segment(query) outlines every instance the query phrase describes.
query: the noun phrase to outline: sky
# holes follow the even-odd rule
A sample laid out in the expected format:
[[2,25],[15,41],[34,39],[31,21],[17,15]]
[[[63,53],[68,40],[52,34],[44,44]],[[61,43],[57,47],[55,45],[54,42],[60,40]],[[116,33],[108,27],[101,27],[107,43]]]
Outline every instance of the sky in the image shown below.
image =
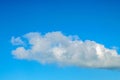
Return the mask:
[[[120,4],[119,6],[120,1],[116,0],[83,0],[85,1],[79,0],[22,0],[18,1],[14,0],[0,0],[0,36],[1,34],[0,43],[0,80],[49,80],[106,80],[120,80],[120,58],[119,54],[120,52],[119,48],[120,44],[120,36],[119,38],[120,30]],[[65,58],[71,54],[69,59]],[[100,63],[102,59],[105,64]],[[66,55],[62,55],[63,52]],[[102,53],[102,58],[100,57]]]

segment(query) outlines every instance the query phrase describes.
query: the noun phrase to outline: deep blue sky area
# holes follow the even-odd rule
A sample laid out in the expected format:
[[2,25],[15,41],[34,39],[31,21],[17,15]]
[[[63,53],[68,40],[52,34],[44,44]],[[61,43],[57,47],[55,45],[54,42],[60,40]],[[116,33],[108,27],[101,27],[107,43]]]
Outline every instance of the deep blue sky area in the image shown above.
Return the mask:
[[120,80],[120,71],[118,70],[112,70],[96,69],[92,69],[76,67],[72,66],[73,67],[60,67],[56,65],[52,65],[46,64],[47,65],[42,65],[39,63],[34,61],[20,60],[15,59],[12,55],[11,52],[13,50],[13,46],[10,42],[12,36],[21,36],[27,33],[32,32],[40,32],[43,34],[53,31],[60,31],[64,33],[62,34],[69,35],[77,35],[83,40],[93,40],[99,43],[103,44],[108,48],[112,48],[110,47],[114,46],[118,47],[118,52],[120,52],[119,50],[120,44],[120,12],[120,1],[118,0],[0,0],[0,37],[1,35],[0,42],[0,80]]

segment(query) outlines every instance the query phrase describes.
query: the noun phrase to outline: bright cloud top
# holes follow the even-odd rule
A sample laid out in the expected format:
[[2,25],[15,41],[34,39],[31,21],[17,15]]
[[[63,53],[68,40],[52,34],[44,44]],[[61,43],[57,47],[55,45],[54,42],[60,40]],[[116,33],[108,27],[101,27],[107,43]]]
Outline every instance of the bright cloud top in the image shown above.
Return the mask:
[[[68,36],[64,35],[60,32],[49,32],[44,35],[41,34],[37,32],[33,32],[29,33],[24,35],[25,36],[14,38],[13,36],[11,40],[11,41],[13,45],[16,44],[17,44],[17,48],[16,49],[12,51],[12,53],[15,57],[19,59],[34,60],[39,62],[43,64],[47,63],[51,64],[50,63],[62,65],[67,66],[77,66],[82,67],[99,68],[120,68],[120,56],[115,49],[109,49],[104,47],[104,45],[94,42],[96,41],[86,40],[84,41],[80,40],[74,36]],[[26,45],[21,45],[24,43]]]

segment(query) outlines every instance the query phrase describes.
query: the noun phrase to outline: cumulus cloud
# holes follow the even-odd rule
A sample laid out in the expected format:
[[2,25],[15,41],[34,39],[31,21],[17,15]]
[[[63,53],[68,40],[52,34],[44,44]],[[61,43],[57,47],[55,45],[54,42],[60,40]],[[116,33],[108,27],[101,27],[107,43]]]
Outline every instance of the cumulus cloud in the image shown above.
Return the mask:
[[110,49],[105,47],[105,46],[94,41],[88,40],[83,41],[78,38],[80,37],[72,36],[67,36],[63,34],[60,32],[49,32],[43,35],[41,33],[37,32],[31,32],[29,33],[24,35],[24,36],[16,38],[12,37],[12,41],[11,39],[13,45],[15,44],[19,44],[19,45],[24,43],[28,46],[16,46],[16,49],[12,51],[12,54],[18,59],[34,60],[39,62],[42,64],[47,64],[45,63],[52,64],[57,64],[65,66],[77,66],[81,67],[96,68],[120,68],[120,56],[115,49]]

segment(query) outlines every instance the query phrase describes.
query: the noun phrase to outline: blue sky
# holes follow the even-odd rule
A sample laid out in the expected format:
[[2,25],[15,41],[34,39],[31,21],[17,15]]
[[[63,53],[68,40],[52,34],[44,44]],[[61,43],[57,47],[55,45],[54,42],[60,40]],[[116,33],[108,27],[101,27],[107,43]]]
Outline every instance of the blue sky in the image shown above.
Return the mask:
[[109,0],[111,1],[106,0],[102,1],[102,0],[99,1],[91,0],[80,1],[76,0],[44,0],[45,1],[39,0],[22,0],[18,1],[14,0],[8,1],[10,0],[0,0],[0,32],[1,36],[0,41],[1,46],[0,47],[0,80],[34,80],[49,80],[81,80],[79,79],[86,80],[120,80],[120,75],[119,77],[120,72],[116,70],[93,69],[89,68],[85,68],[70,66],[60,67],[56,65],[52,64],[47,64],[43,65],[35,61],[32,61],[15,59],[11,52],[15,47],[11,44],[11,37],[13,36],[18,37],[16,36],[21,36],[27,33],[32,32],[40,32],[43,34],[53,31],[61,31],[63,34],[68,35],[77,35],[83,40],[93,40],[101,44],[104,44],[106,48],[111,48],[114,46],[118,47],[118,52],[119,54],[120,38],[119,36],[120,32],[120,7],[119,3],[120,3],[118,0]]

